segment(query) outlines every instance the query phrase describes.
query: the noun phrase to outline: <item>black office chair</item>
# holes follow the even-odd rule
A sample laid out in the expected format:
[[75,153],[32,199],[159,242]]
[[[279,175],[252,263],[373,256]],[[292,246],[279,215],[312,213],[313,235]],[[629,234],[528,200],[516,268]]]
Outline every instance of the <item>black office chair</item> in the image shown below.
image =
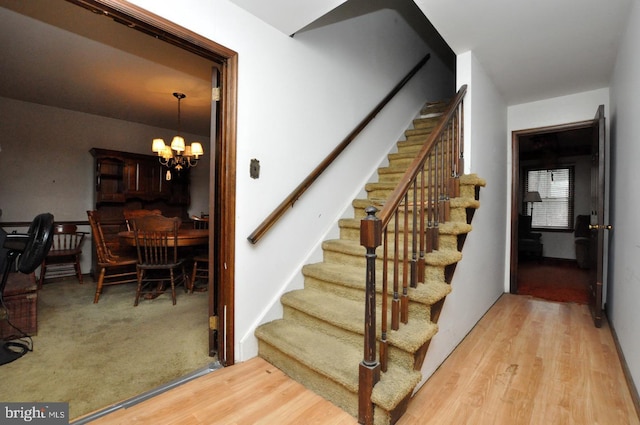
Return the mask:
[[[44,213],[35,217],[26,234],[11,233],[7,234],[2,228],[0,234],[0,272],[2,272],[2,279],[0,283],[0,309],[7,310],[4,301],[4,292],[10,272],[16,265],[19,272],[26,274],[32,273],[41,263],[49,251],[53,242],[54,224],[54,216],[48,213]],[[0,345],[0,365],[11,362],[23,356],[29,349],[24,343],[8,341]]]

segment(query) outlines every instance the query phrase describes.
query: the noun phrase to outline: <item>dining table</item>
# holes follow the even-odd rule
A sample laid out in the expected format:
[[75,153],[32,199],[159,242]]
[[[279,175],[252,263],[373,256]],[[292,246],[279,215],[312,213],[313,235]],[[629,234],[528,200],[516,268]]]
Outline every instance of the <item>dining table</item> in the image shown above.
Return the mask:
[[[207,245],[209,240],[209,229],[180,228],[178,231],[177,240],[177,247],[193,247]],[[135,247],[136,245],[134,231],[122,231],[117,234],[121,242],[126,245]],[[144,295],[146,299],[152,299],[163,293],[165,288],[163,284],[159,283],[153,294]],[[205,287],[191,288],[192,291],[197,292],[202,292],[207,290],[206,285]],[[173,239],[169,238],[169,246],[173,246]]]
[[[209,240],[209,229],[180,228],[178,231],[177,240],[177,247],[189,247],[207,245]],[[136,246],[134,231],[122,231],[118,233],[119,240],[124,244],[130,246]],[[173,239],[169,238],[169,246],[173,246]]]

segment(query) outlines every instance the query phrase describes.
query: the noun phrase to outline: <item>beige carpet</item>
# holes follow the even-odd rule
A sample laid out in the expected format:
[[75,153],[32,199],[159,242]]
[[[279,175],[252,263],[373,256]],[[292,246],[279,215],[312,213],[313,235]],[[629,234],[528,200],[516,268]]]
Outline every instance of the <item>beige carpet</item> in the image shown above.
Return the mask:
[[169,294],[164,294],[154,300],[142,300],[138,307],[133,307],[135,288],[133,284],[106,287],[97,305],[92,303],[96,285],[88,276],[82,286],[74,279],[53,281],[45,284],[39,293],[38,306],[38,335],[33,337],[34,351],[11,363],[0,366],[0,400],[7,402],[69,402],[69,416],[73,419],[135,396],[210,365],[215,359],[208,356],[208,293],[185,294],[182,288],[178,288],[177,305],[173,306]]

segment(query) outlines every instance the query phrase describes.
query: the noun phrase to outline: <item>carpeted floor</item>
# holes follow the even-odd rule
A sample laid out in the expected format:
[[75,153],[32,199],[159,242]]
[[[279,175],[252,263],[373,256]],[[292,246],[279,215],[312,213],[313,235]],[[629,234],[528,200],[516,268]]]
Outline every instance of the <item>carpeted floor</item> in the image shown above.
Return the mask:
[[7,402],[70,402],[70,419],[75,418],[135,396],[210,365],[215,359],[208,356],[208,293],[185,294],[181,287],[177,292],[177,305],[172,305],[170,295],[166,293],[154,300],[142,300],[138,307],[133,307],[135,288],[132,283],[105,288],[98,304],[92,304],[96,285],[88,276],[82,286],[74,279],[53,281],[44,285],[38,296],[38,335],[33,337],[34,350],[16,361],[0,366],[0,400]]
[[542,262],[530,261],[520,263],[518,269],[518,294],[528,295],[552,301],[569,302],[584,304],[588,303],[588,292],[589,270],[578,268],[576,261],[563,261],[543,259]]

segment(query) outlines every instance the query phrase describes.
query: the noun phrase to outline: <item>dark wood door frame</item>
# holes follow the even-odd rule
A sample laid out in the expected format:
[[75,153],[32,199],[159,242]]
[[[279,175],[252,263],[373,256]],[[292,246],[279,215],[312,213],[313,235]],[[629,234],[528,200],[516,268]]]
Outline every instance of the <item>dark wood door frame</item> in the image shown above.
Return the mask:
[[512,175],[511,198],[511,223],[510,244],[511,248],[510,255],[510,270],[509,293],[517,294],[518,249],[518,223],[520,199],[520,137],[563,131],[575,130],[593,127],[593,120],[582,121],[558,125],[512,131]]
[[[235,261],[236,156],[237,91],[237,78],[238,56],[236,52],[123,0],[67,0],[72,3],[120,21],[131,27],[214,62],[220,71],[220,98],[219,105],[220,121],[217,134],[212,135],[211,162],[211,177],[209,187],[209,210],[212,215],[214,225],[210,227],[210,257],[213,271],[210,275],[209,279],[218,283],[219,296],[217,301],[220,318],[217,324],[218,336],[218,354],[220,362],[224,365],[235,364],[234,341]],[[210,292],[211,300],[214,295]]]

